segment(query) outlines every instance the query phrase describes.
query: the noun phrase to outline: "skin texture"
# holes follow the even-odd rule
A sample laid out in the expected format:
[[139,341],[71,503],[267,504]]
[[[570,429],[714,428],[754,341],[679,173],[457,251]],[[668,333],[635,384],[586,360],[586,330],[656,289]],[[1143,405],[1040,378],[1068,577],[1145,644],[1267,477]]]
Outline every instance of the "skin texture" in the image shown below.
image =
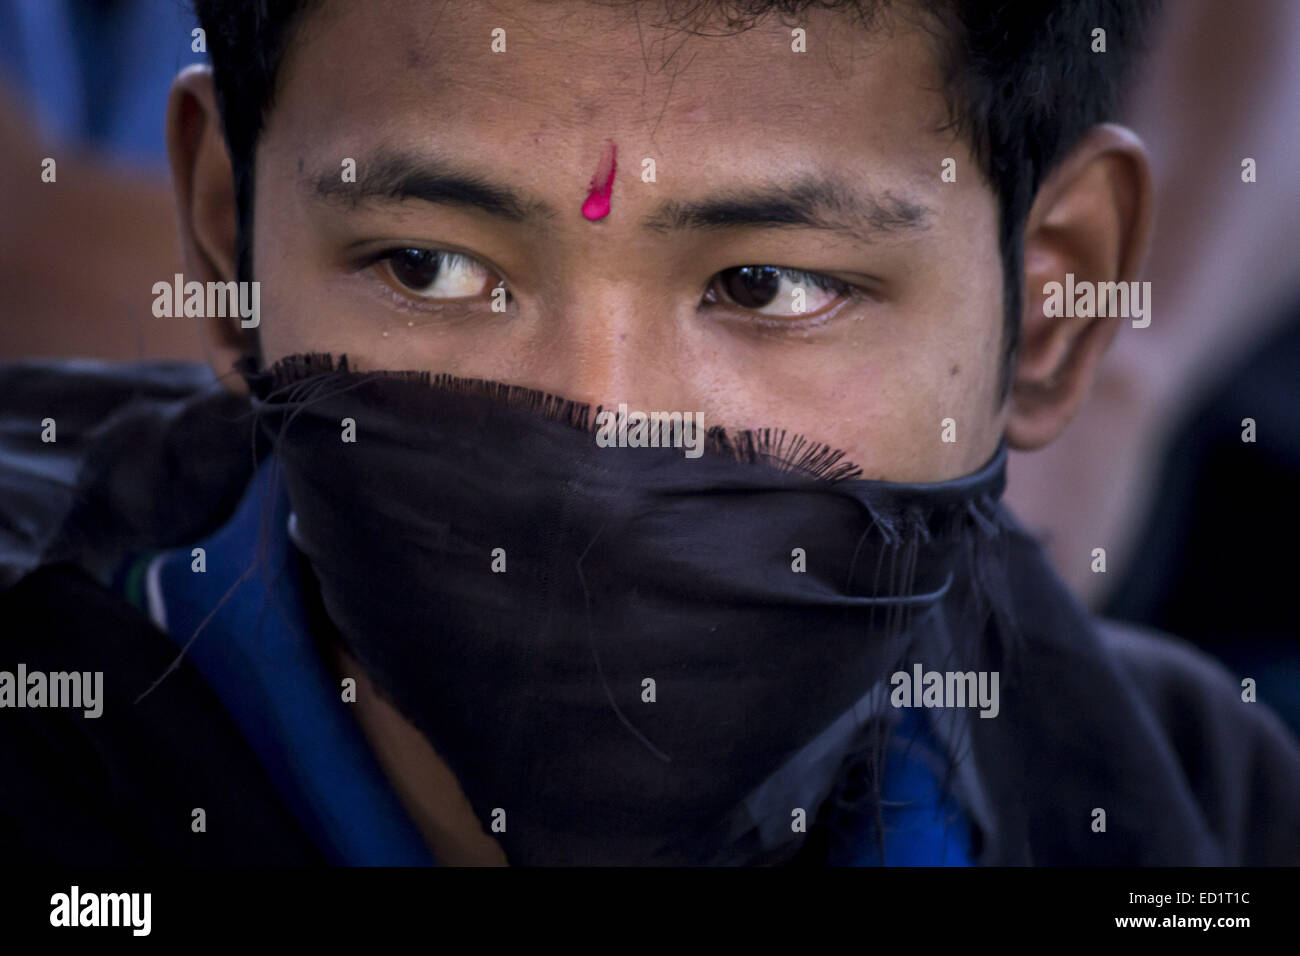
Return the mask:
[[[887,31],[867,32],[821,10],[804,16],[809,53],[791,52],[791,27],[771,18],[736,36],[702,37],[659,28],[648,14],[578,2],[467,4],[387,0],[370,4],[334,4],[308,19],[293,42],[258,151],[253,274],[262,284],[260,337],[267,362],[300,350],[346,352],[360,368],[421,368],[518,383],[586,401],[647,410],[702,411],[706,425],[783,427],[842,449],[870,478],[936,482],[971,472],[989,460],[1003,434],[1017,448],[1049,442],[1074,413],[1117,326],[1114,320],[1042,318],[1040,296],[1027,296],[1022,349],[1009,402],[996,391],[1003,321],[996,199],[962,142],[940,129],[947,117],[931,37],[900,16]],[[1136,279],[1150,215],[1150,187],[1142,145],[1120,127],[1095,129],[1043,187],[1026,231],[1026,286],[1032,290],[1069,272],[1096,281]],[[230,173],[209,76],[197,69],[179,77],[170,104],[170,144],[189,278],[234,278],[235,222]],[[680,229],[666,225],[662,203],[702,201],[800,177],[835,177],[859,197],[874,197],[876,227],[863,235],[802,225]],[[447,862],[500,862],[499,852],[464,805],[438,804],[437,759],[421,738],[400,755],[384,742],[411,729],[374,694],[355,709],[390,776],[440,858]],[[357,198],[381,148],[454,164],[523,194],[536,219],[514,223],[467,206]],[[776,320],[707,296],[719,271],[763,264],[831,275],[862,290],[848,299],[810,288],[806,314]],[[481,296],[432,308],[370,262],[379,251],[403,247],[446,249],[476,258],[491,270]],[[610,215],[593,223],[579,213],[606,140],[615,143],[619,160]],[[212,327],[224,360],[242,345],[229,326]],[[489,291],[501,279],[510,293],[505,313],[492,312]],[[341,163],[355,158],[358,183],[341,183]],[[490,52],[494,28],[506,30],[507,52]],[[445,830],[482,837],[452,848]],[[939,178],[947,157],[956,159],[957,182]],[[940,441],[945,418],[956,420],[956,442]],[[643,158],[655,159],[656,182],[642,181]],[[341,673],[357,674],[356,663],[340,657]]]

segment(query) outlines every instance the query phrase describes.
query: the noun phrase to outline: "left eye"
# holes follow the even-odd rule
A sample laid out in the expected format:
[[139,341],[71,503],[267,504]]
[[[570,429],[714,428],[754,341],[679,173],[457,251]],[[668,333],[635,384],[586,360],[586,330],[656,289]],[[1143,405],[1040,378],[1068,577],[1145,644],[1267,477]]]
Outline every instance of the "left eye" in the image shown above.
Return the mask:
[[786,317],[811,316],[819,313],[852,294],[852,288],[849,284],[825,275],[798,270],[762,265],[733,267],[714,276],[706,293],[706,301],[716,303],[725,302],[766,315]]
[[476,260],[462,254],[429,249],[408,248],[387,252],[376,264],[382,278],[399,291],[425,300],[448,300],[468,298],[482,295],[495,277],[488,268]]

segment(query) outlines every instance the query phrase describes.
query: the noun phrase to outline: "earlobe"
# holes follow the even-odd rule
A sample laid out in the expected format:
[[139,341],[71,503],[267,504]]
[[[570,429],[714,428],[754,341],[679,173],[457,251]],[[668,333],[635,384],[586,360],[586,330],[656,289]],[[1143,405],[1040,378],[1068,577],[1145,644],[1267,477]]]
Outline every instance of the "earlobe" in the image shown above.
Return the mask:
[[1115,312],[1132,312],[1135,301],[1149,307],[1149,297],[1137,282],[1150,231],[1153,193],[1145,147],[1132,131],[1108,124],[1094,127],[1046,179],[1035,198],[1024,229],[1024,288],[1020,343],[1012,379],[1006,434],[1009,446],[1026,451],[1048,444],[1067,425],[1086,397],[1103,355],[1127,316]]
[[[167,106],[167,140],[186,281],[224,282],[237,280],[237,208],[232,169],[225,141],[210,68],[199,65],[186,68],[175,78]],[[218,375],[227,373],[236,358],[248,351],[249,344],[237,321],[219,318],[204,319],[207,342],[212,349],[209,359]]]

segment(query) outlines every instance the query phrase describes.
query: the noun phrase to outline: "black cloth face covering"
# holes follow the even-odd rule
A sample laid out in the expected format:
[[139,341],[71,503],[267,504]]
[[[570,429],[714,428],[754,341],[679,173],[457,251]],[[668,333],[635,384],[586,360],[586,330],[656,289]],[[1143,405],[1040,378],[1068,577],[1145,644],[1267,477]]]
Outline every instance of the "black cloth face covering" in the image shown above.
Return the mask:
[[282,468],[294,514],[291,537],[310,563],[324,611],[349,652],[452,769],[484,826],[515,864],[693,864],[779,861],[795,853],[804,837],[789,826],[791,806],[762,807],[768,831],[789,832],[781,845],[757,850],[739,841],[748,797],[790,758],[903,664],[918,626],[951,632],[963,667],[978,666],[978,645],[1000,596],[984,557],[1003,530],[996,502],[1004,486],[1005,447],[974,474],[937,484],[862,481],[838,453],[773,430],[737,433],[712,429],[698,459],[677,448],[600,447],[590,407],[519,387],[416,373],[359,373],[327,356],[294,356],[249,377],[255,409]]

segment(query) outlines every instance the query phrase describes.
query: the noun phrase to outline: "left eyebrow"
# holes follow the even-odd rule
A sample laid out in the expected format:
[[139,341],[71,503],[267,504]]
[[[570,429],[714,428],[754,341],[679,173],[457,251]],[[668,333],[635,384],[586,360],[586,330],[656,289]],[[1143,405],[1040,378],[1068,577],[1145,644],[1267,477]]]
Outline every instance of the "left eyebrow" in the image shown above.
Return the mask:
[[554,216],[556,211],[544,201],[524,194],[508,185],[491,180],[471,168],[434,153],[413,154],[408,152],[380,149],[357,158],[358,182],[343,183],[336,168],[299,178],[308,193],[326,202],[347,204],[354,207],[362,203],[398,203],[415,200],[435,205],[467,207],[511,223],[536,224]]
[[929,227],[932,211],[917,200],[888,191],[877,194],[856,193],[837,180],[807,176],[788,183],[773,183],[754,188],[729,191],[703,200],[663,202],[641,221],[644,227],[658,231],[673,229],[723,229],[801,227],[837,233],[867,244],[894,235],[923,231]]

